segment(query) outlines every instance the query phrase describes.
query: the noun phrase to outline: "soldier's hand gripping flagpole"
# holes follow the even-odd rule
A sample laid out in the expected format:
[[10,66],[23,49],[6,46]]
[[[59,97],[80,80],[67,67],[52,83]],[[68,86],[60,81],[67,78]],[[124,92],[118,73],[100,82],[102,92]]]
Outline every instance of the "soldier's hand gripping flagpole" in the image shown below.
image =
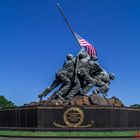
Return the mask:
[[[71,32],[74,37],[80,48],[81,49],[82,48],[73,30],[65,15],[58,3],[57,2],[57,7],[59,10],[61,14],[69,28]],[[74,82],[76,82],[77,70],[79,58],[79,55],[76,56],[76,61],[74,75]]]

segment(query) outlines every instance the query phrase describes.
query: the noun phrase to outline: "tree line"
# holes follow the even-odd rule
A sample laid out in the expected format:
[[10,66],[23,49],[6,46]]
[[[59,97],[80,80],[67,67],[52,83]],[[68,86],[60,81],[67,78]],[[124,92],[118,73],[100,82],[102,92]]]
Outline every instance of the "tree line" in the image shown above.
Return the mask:
[[130,105],[131,108],[135,108],[140,109],[140,104],[133,104],[135,105]]
[[[9,100],[5,97],[2,95],[0,95],[0,108],[12,107],[16,107],[15,103],[13,103],[13,102]],[[128,106],[131,108],[133,108],[140,109],[140,104],[134,104],[132,105]]]
[[12,107],[16,107],[15,103],[13,103],[13,102],[9,100],[5,97],[2,95],[0,97],[0,108]]

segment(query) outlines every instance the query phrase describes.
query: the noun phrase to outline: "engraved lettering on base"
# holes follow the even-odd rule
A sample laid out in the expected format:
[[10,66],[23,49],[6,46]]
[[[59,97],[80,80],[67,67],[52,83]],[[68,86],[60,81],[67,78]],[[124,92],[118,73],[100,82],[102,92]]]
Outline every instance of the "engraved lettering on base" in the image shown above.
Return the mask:
[[63,117],[65,124],[66,125],[62,125],[55,122],[57,121],[54,121],[54,125],[57,127],[66,128],[66,127],[77,128],[85,128],[92,127],[94,123],[95,122],[91,120],[91,123],[86,125],[81,126],[83,125],[82,124],[84,120],[84,113],[80,108],[76,107],[70,107],[72,108],[68,108],[64,113]]

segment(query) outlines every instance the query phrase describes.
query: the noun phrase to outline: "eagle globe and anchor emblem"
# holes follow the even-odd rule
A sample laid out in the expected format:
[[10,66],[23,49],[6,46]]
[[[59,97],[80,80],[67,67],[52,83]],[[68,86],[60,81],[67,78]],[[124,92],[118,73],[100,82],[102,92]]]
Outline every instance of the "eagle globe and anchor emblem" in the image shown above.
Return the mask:
[[67,128],[65,127],[74,128],[81,128],[92,127],[94,123],[93,119],[90,124],[82,125],[82,124],[84,121],[84,113],[80,108],[76,107],[71,107],[67,109],[66,109],[63,115],[63,118],[65,125],[59,124],[55,121],[54,124],[56,127]]

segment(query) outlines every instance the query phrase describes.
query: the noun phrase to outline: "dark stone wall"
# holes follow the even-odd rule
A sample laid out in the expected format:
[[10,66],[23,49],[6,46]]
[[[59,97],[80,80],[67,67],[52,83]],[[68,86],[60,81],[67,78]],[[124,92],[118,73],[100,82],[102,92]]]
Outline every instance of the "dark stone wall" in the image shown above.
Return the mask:
[[0,127],[37,127],[37,108],[10,108],[8,109],[0,109]]
[[[41,107],[35,106],[33,107],[22,107],[14,108],[0,109],[0,129],[4,129],[2,128],[9,129],[15,128],[20,129],[28,129],[32,128],[32,130],[47,129],[57,129],[61,130],[62,129],[64,130],[69,129],[64,121],[63,116],[64,118],[64,112],[69,108],[74,107],[72,106],[65,106],[67,107],[59,106],[55,106]],[[140,129],[140,109],[121,108],[113,107],[92,106],[75,106],[81,109],[84,114],[84,119],[82,123],[78,128],[74,128],[75,130],[80,129],[88,130],[97,129],[131,129],[133,128]],[[89,127],[85,127],[89,124],[91,124],[92,120],[95,123],[91,126]],[[63,127],[59,127],[55,125],[54,126],[54,121],[55,122]]]

